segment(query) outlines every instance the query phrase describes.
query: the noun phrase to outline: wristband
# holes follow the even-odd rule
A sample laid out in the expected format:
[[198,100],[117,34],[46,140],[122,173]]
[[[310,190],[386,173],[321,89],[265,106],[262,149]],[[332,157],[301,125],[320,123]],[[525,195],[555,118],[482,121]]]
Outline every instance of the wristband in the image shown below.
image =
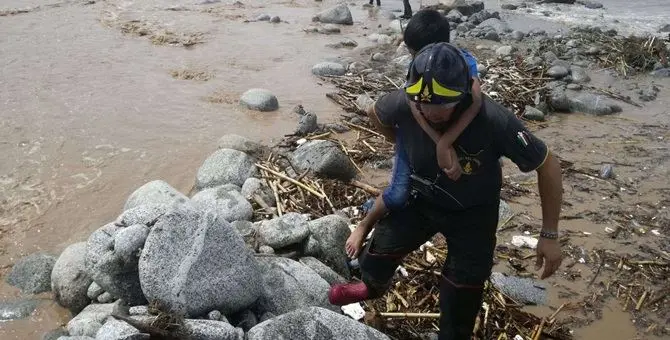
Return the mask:
[[558,232],[554,231],[547,231],[541,230],[540,233],[540,237],[554,240],[558,238]]

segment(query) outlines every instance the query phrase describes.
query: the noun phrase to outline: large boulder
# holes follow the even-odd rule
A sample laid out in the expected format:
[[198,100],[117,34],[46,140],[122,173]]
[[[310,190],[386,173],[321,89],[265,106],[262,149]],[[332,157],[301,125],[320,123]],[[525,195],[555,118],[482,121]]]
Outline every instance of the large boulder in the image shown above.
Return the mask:
[[263,296],[260,301],[260,309],[265,312],[269,312],[275,315],[280,315],[303,307],[316,306],[336,310],[338,309],[330,304],[327,299],[328,291],[330,287],[328,283],[310,268],[300,263],[284,257],[259,257],[258,261],[260,265],[263,278]]
[[608,115],[621,111],[621,108],[611,103],[604,97],[600,95],[589,93],[583,93],[569,99],[571,112],[581,112],[596,115]]
[[246,309],[256,301],[261,294],[261,277],[257,262],[246,246],[243,239],[226,220],[211,212],[203,213],[198,209],[188,204],[176,206],[170,211],[159,219],[150,232],[139,260],[139,276],[143,292],[150,301],[158,301],[174,311],[191,316],[202,316],[213,310],[218,310],[225,314],[229,314]]
[[35,253],[22,258],[16,262],[9,273],[6,278],[7,283],[20,289],[25,294],[37,294],[51,290],[51,275],[56,259],[54,256],[42,253]]
[[138,330],[134,327],[124,321],[118,320],[112,317],[107,320],[101,328],[97,332],[95,338],[97,340],[129,340],[150,339],[150,336],[147,334],[143,334]]
[[317,307],[306,307],[291,312],[268,320],[261,323],[252,328],[247,334],[247,340],[352,340],[387,340],[389,337],[375,329],[341,314],[325,309]]
[[347,238],[351,235],[348,220],[338,215],[329,215],[309,222],[308,226],[312,236],[318,241],[320,250],[318,258],[338,273],[346,278],[350,277],[349,267],[347,265],[347,255],[345,249],[345,245]]
[[465,16],[469,16],[478,12],[484,10],[484,2],[480,1],[466,0],[439,0],[439,3],[446,6],[448,8],[452,9],[456,9]]
[[37,300],[30,299],[26,300],[6,301],[0,301],[0,322],[10,320],[22,319],[30,316],[37,307],[40,301]]
[[219,149],[207,158],[198,170],[196,177],[196,188],[201,189],[214,187],[229,183],[238,186],[242,186],[245,181],[256,174],[255,159],[247,154],[237,150],[227,149]]
[[349,158],[335,142],[324,140],[313,140],[305,143],[300,146],[294,151],[293,156],[294,164],[302,171],[310,170],[322,177],[339,179],[344,180],[350,180],[356,176],[356,169]]
[[338,274],[329,267],[317,259],[313,257],[303,257],[299,259],[300,263],[301,263],[313,270],[326,281],[329,285],[345,283],[348,281]]
[[154,180],[143,185],[132,193],[127,200],[124,207],[124,211],[143,205],[166,205],[168,206],[181,199],[187,199],[187,197],[171,186],[167,183],[161,180]]
[[294,212],[289,212],[280,217],[275,218],[271,220],[264,220],[257,231],[260,241],[264,244],[276,249],[299,243],[309,236],[308,220],[305,216]]
[[347,5],[342,3],[335,6],[327,9],[317,14],[313,17],[313,21],[317,21],[323,23],[340,24],[349,25],[353,25],[353,20],[352,15]]
[[54,296],[55,301],[64,307],[69,309],[74,313],[81,311],[90,301],[87,296],[87,290],[92,281],[87,273],[85,264],[86,256],[86,242],[79,242],[69,246],[63,251],[54,265],[51,275],[51,286]]
[[205,212],[211,211],[216,213],[221,217],[230,222],[240,220],[250,220],[253,215],[253,207],[238,191],[230,190],[226,186],[222,186],[203,190],[192,197],[193,204]]
[[102,289],[115,297],[123,299],[130,305],[141,305],[147,302],[140,285],[138,270],[138,260],[140,252],[149,233],[149,229],[146,225],[138,224],[126,227],[120,227],[114,224],[110,223],[93,232],[87,241],[86,266],[88,274]]

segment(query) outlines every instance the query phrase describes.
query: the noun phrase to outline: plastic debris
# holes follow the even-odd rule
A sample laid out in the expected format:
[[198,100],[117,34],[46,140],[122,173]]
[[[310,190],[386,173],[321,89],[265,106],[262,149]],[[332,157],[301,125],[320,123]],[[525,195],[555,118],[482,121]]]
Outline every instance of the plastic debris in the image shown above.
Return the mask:
[[519,247],[523,247],[527,248],[534,249],[536,248],[538,243],[538,239],[533,237],[516,235],[512,237],[512,241],[511,242],[514,246]]
[[344,314],[349,316],[353,319],[359,321],[357,320],[361,320],[365,315],[365,312],[360,303],[352,303],[352,304],[341,306],[341,309]]

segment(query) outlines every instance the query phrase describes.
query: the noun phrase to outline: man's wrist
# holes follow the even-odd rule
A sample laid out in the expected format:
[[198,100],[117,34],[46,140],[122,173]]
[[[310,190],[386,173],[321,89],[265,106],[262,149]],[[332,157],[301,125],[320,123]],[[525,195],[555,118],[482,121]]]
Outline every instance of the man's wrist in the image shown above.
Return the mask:
[[559,238],[558,237],[559,235],[557,230],[555,229],[551,230],[547,229],[542,229],[540,232],[540,237],[542,238],[555,240]]

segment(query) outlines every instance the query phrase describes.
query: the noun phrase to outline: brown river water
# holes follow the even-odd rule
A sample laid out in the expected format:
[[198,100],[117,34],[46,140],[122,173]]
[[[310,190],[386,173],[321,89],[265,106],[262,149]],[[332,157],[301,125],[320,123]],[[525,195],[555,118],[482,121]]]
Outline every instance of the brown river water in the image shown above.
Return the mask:
[[[0,208],[0,277],[4,275],[18,258],[39,251],[57,254],[69,244],[85,240],[92,231],[117,218],[130,192],[150,180],[163,179],[185,194],[190,191],[198,167],[216,147],[218,138],[227,133],[234,133],[269,144],[293,132],[297,120],[292,108],[300,103],[318,115],[320,122],[335,122],[342,111],[324,95],[334,88],[318,82],[310,73],[311,65],[342,53],[324,45],[348,38],[356,39],[360,48],[370,44],[364,36],[389,22],[387,12],[402,9],[401,0],[383,1],[382,11],[364,9],[359,2],[351,7],[355,24],[334,35],[308,34],[302,30],[311,24],[311,17],[322,8],[334,5],[336,1],[315,2],[311,0],[283,1],[244,0],[243,4],[227,1],[205,4],[201,1],[120,0],[88,1],[4,0],[0,10],[25,9],[25,13],[10,13],[0,17]],[[38,339],[46,332],[68,321],[69,314],[43,295],[44,301],[29,319],[0,323],[0,339]],[[597,334],[611,334],[606,339],[633,339],[636,333],[630,320],[614,304],[603,320],[582,331],[583,339],[598,338]],[[256,87],[269,89],[279,98],[280,110],[269,113],[250,112],[238,106],[238,98],[245,90]],[[148,37],[121,31],[130,20],[153,33],[168,31],[200,37],[201,43],[189,47],[153,44]],[[172,78],[171,71],[184,69],[202,70],[212,77],[207,82]],[[264,13],[281,16],[282,23],[244,22]],[[17,290],[5,284],[0,281],[0,300],[19,296]],[[614,322],[620,328],[611,328],[607,322]]]

